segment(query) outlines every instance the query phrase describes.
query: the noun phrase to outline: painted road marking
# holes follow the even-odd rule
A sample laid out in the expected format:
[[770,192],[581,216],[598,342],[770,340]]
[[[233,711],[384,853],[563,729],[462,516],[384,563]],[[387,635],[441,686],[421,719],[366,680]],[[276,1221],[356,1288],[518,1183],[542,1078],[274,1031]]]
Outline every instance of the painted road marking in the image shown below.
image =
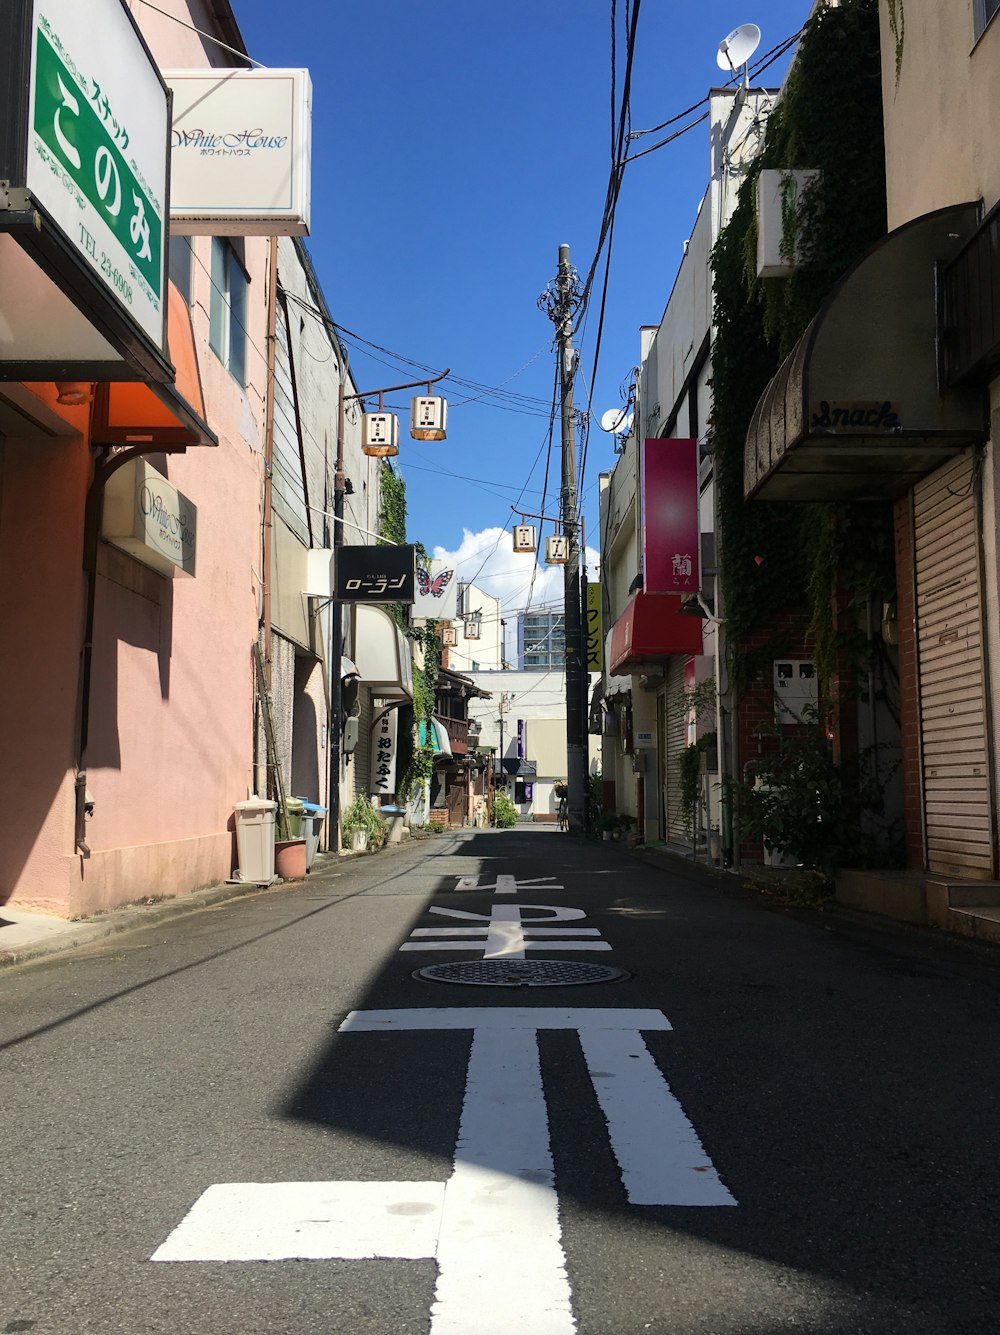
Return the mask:
[[[587,916],[583,910],[561,906],[493,903],[490,915],[432,905],[429,914],[481,924],[474,927],[415,928],[399,951],[481,951],[484,959],[524,959],[528,950],[558,950],[609,951],[611,946],[600,938],[599,929],[582,927],[553,927],[545,923],[579,921]],[[525,916],[525,910],[543,916]]]
[[560,884],[553,884],[555,877],[546,877],[521,880],[509,875],[498,875],[495,882],[480,885],[478,877],[472,876],[457,878],[456,892],[479,890],[494,891],[498,894],[515,894],[519,889],[538,888],[561,890],[565,887]]
[[630,1202],[648,1205],[735,1205],[642,1041],[640,1031],[669,1031],[671,1026],[661,1011],[606,1008],[579,1009],[498,1007],[352,1011],[340,1026],[339,1033],[473,1030],[473,1038],[452,1175],[447,1182],[326,1182],[217,1184],[208,1189],[150,1259],[160,1262],[269,1261],[287,1259],[435,1259],[439,1271],[430,1318],[430,1335],[466,1335],[473,1319],[477,1335],[504,1335],[527,1328],[535,1335],[575,1335],[538,1048],[538,1030],[577,1031]]

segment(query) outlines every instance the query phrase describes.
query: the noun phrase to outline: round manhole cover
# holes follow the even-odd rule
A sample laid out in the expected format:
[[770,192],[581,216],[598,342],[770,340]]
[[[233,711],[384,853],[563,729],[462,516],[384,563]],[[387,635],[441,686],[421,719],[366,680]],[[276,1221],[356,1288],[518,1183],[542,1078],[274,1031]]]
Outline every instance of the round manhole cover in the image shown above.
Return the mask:
[[420,980],[478,986],[509,987],[572,986],[617,981],[630,977],[624,970],[609,966],[561,960],[505,960],[491,959],[432,965],[416,970],[412,976]]

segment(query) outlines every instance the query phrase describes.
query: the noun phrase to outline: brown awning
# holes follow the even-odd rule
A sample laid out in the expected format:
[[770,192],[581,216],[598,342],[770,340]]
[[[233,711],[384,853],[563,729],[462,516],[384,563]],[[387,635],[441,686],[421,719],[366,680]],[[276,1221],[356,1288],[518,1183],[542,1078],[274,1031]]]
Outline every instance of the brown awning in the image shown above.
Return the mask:
[[937,267],[951,260],[978,227],[979,204],[967,202],[925,215],[888,234],[854,266],[835,288],[766,389],[755,410],[747,435],[744,462],[744,492],[747,498],[811,501],[840,499],[873,500],[901,495],[946,458],[988,437],[987,405],[982,388],[939,389]]
[[205,405],[189,307],[179,290],[171,283],[168,290],[168,347],[176,378],[174,383],[145,383],[137,381],[114,381],[96,385],[93,438],[95,444],[128,445],[145,444],[183,446],[218,445],[218,438],[205,421]]

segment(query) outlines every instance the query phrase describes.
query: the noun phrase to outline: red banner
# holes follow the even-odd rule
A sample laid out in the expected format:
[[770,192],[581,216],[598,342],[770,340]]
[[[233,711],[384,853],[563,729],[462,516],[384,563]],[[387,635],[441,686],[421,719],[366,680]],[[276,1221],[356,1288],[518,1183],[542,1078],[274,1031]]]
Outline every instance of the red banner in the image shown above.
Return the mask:
[[642,463],[643,567],[645,592],[685,595],[697,592],[700,586],[699,466],[697,441],[693,439],[652,439],[644,440]]

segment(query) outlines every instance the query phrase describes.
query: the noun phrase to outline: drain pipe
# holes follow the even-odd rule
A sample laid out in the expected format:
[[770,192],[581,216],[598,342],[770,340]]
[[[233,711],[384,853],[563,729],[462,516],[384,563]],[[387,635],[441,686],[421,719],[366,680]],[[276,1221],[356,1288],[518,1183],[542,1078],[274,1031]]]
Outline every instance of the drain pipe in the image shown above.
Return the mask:
[[79,674],[76,772],[75,777],[75,823],[74,850],[86,859],[90,857],[91,851],[86,841],[86,821],[92,805],[87,796],[87,779],[86,758],[89,740],[89,726],[98,556],[105,487],[109,479],[124,465],[145,454],[173,454],[185,452],[187,446],[156,444],[126,447],[102,445],[88,492],[85,507],[83,547],[83,568],[87,586]]

